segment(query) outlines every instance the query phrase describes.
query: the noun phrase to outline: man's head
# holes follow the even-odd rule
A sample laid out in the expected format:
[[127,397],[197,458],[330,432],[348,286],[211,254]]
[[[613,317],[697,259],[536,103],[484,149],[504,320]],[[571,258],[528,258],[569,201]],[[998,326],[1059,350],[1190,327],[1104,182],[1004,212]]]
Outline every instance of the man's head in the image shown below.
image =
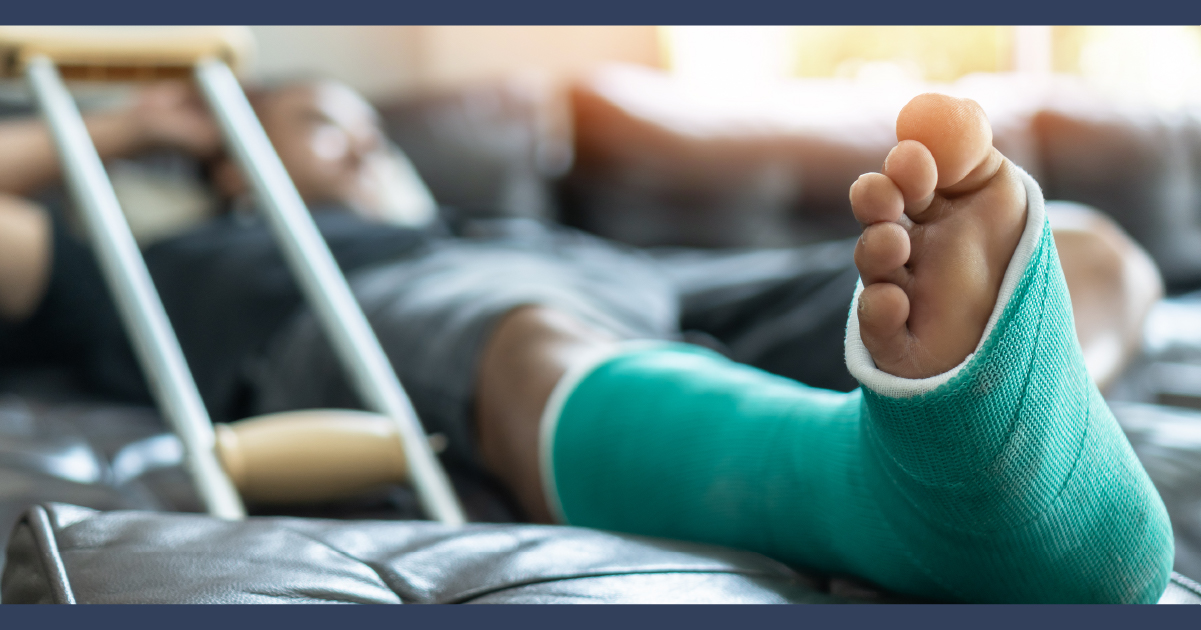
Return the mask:
[[[278,88],[250,92],[249,96],[264,128],[301,195],[309,205],[338,204],[354,207],[372,203],[371,162],[386,154],[386,141],[376,112],[362,97],[350,88],[338,82],[321,80],[292,83]],[[214,184],[223,196],[234,197],[246,191],[245,181],[233,165],[224,160],[214,171]]]

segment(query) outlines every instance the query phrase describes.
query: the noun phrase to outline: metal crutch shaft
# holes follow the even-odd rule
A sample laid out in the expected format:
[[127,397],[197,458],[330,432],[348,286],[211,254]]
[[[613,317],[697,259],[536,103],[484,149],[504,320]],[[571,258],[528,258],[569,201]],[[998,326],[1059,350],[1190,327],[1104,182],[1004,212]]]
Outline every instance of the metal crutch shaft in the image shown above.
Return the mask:
[[245,512],[237,492],[217,460],[214,451],[215,439],[212,425],[168,318],[123,214],[113,188],[79,111],[52,61],[43,55],[29,59],[26,72],[61,157],[65,178],[83,218],[101,267],[155,398],[162,412],[183,443],[186,466],[209,513],[217,517],[235,520],[244,518]]
[[195,75],[243,172],[247,175],[287,261],[355,387],[368,407],[395,421],[417,494],[428,516],[456,527],[466,521],[448,478],[433,453],[411,403],[345,279],[232,71],[223,62],[208,58],[197,63]]

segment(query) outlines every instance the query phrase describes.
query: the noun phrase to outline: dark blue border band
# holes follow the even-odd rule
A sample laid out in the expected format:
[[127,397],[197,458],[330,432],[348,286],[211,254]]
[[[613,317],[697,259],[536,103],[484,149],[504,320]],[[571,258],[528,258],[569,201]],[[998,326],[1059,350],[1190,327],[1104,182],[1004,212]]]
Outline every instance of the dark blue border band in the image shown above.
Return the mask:
[[930,0],[898,3],[894,0],[827,0],[820,2],[800,0],[573,0],[438,0],[434,1],[324,0],[6,0],[0,8],[0,23],[78,24],[863,24],[1201,24],[1201,3],[1178,0],[1141,0],[1135,3],[1110,0],[1008,0],[1004,2],[976,2],[965,0]]
[[11,607],[0,609],[0,624],[8,628],[161,628],[173,630],[222,630],[280,628],[291,630],[329,630],[337,628],[436,628],[440,630],[560,629],[585,630],[661,630],[665,628],[707,629],[754,628],[823,628],[888,630],[948,628],[982,630],[1028,630],[1085,627],[1099,630],[1144,627],[1173,628],[1196,627],[1201,618],[1201,607],[1169,606],[935,606],[905,606],[427,606],[352,607],[344,606],[201,606]]

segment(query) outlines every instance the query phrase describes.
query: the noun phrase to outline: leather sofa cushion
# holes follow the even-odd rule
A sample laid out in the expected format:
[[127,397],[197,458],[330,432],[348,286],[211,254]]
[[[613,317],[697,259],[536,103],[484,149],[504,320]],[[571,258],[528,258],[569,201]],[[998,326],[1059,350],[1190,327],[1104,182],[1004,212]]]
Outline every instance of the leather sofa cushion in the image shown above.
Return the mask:
[[[431,522],[338,521],[279,517],[230,522],[199,515],[129,511],[101,512],[60,503],[32,507],[14,531],[2,584],[4,603],[607,603],[821,603],[895,601],[865,588],[830,588],[839,582],[808,577],[761,555],[717,547],[623,535],[572,527],[525,525],[472,525],[456,530]],[[1174,603],[1201,603],[1201,587],[1176,575],[1162,601]]]
[[513,76],[454,88],[427,91],[378,104],[386,134],[404,151],[439,204],[455,208],[455,218],[510,216],[553,219],[557,212],[551,182],[570,166],[572,155],[568,107],[563,92],[550,83],[531,76]]
[[58,503],[32,507],[14,531],[2,584],[4,603],[62,602],[71,599],[80,603],[443,603],[571,602],[772,603],[850,601],[829,593],[825,582],[807,577],[761,555],[708,546],[627,536],[579,528],[530,525],[472,525],[457,530],[427,521],[341,521],[279,517],[254,518],[233,523],[199,515],[125,511],[103,512]]
[[1201,121],[1196,110],[1162,110],[1146,107],[1120,106],[1100,99],[1079,97],[1050,99],[1048,105],[1033,118],[1032,125],[1041,147],[1041,158],[1046,167],[1040,182],[1048,199],[1063,199],[1091,205],[1110,215],[1153,256],[1171,292],[1201,287]]

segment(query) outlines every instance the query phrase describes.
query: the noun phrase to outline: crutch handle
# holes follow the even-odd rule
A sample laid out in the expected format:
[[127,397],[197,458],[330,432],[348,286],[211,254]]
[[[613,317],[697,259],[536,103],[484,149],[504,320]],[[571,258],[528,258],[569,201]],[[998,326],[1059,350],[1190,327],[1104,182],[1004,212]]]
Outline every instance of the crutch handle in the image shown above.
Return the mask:
[[216,57],[235,69],[245,62],[253,50],[253,36],[246,27],[228,26],[105,26],[0,26],[0,77],[17,77],[23,75],[29,59],[40,55],[53,59],[64,79],[111,80],[146,80],[166,78],[191,79],[197,60]]
[[216,453],[244,500],[260,503],[301,503],[330,500],[352,496],[377,485],[403,483],[408,480],[408,470],[403,448],[393,421],[379,414],[347,410],[323,409],[280,413],[256,417],[234,423],[216,425]]

